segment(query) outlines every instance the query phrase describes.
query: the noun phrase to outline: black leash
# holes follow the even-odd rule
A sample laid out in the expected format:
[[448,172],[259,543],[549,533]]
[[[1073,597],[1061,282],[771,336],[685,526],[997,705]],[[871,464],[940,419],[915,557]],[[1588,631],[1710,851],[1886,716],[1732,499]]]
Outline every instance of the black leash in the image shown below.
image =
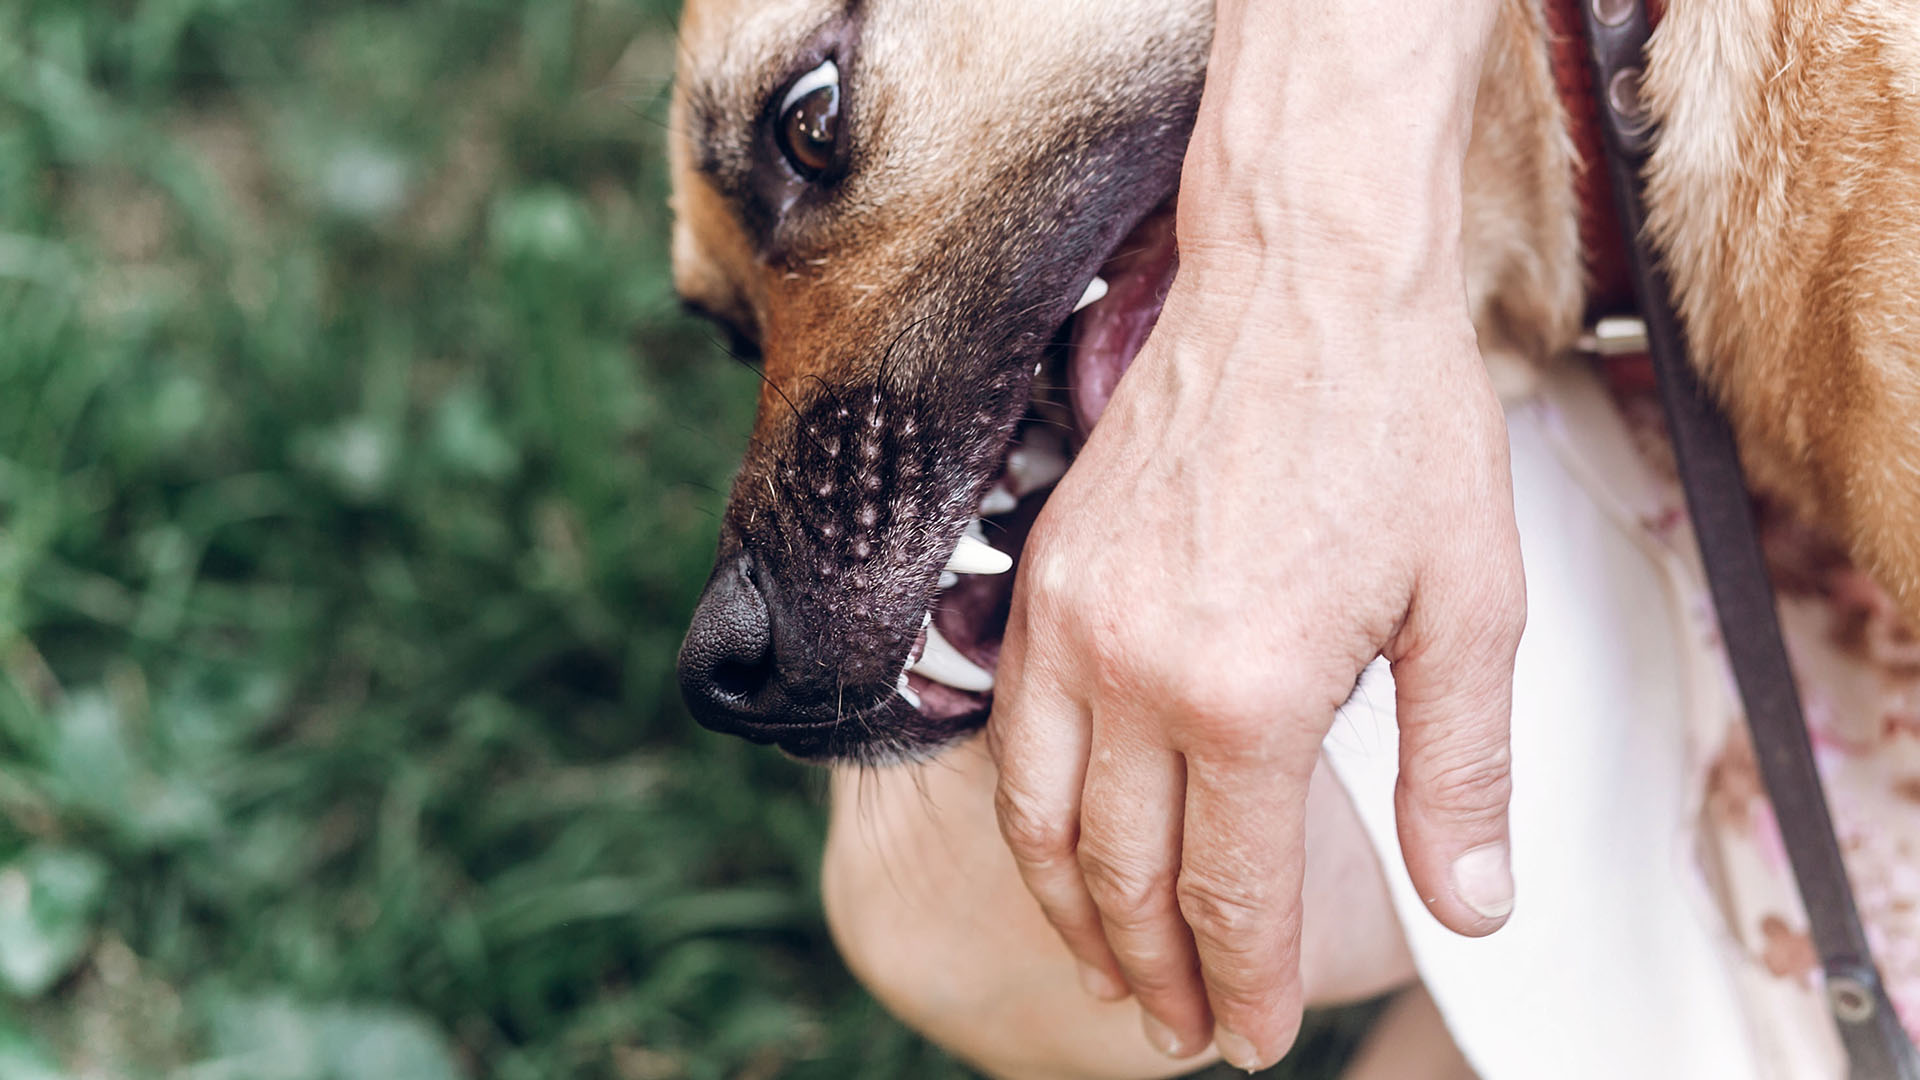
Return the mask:
[[1777,619],[1777,609],[1732,431],[1687,360],[1684,337],[1674,310],[1670,285],[1644,237],[1643,170],[1655,136],[1651,118],[1639,99],[1639,83],[1650,26],[1643,0],[1582,0],[1612,187],[1627,242],[1634,292],[1645,324],[1659,391],[1725,647],[1745,710],[1761,772],[1810,923],[1810,932],[1824,971],[1827,1001],[1848,1057],[1851,1080],[1920,1080],[1920,1058],[1898,1021],[1871,956],[1832,824]]

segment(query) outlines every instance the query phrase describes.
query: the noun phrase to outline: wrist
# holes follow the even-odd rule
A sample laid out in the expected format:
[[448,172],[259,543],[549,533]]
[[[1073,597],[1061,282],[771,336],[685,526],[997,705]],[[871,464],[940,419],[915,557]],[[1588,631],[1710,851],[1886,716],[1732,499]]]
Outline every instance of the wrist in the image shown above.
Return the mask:
[[1303,234],[1278,245],[1192,243],[1181,237],[1179,272],[1167,296],[1155,334],[1217,349],[1223,361],[1236,343],[1274,355],[1290,352],[1392,355],[1458,351],[1478,356],[1457,240],[1403,234],[1361,242],[1336,243],[1323,232]]
[[1303,278],[1343,277],[1369,292],[1422,287],[1437,276],[1458,277],[1462,171],[1481,63],[1492,22],[1493,0],[1468,0],[1442,5],[1396,0],[1355,0],[1327,6],[1252,0],[1220,0],[1208,78],[1183,172],[1178,224],[1183,260],[1282,257],[1301,265]]
[[1181,273],[1168,297],[1151,344],[1128,371],[1127,381],[1161,387],[1148,396],[1159,401],[1218,397],[1215,407],[1229,412],[1269,410],[1275,401],[1302,403],[1323,397],[1421,396],[1440,383],[1491,388],[1462,290],[1433,289],[1416,305],[1389,303],[1341,279],[1303,280],[1284,266],[1250,264],[1245,271],[1214,276],[1183,261]]

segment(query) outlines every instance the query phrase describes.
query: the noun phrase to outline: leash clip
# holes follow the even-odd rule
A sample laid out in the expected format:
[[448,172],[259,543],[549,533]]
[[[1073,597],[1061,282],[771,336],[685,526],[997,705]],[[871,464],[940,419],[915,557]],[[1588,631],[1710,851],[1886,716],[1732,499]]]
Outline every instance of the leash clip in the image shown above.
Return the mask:
[[1616,315],[1597,318],[1575,341],[1575,350],[1584,355],[1599,357],[1609,357],[1646,354],[1649,349],[1646,323],[1637,316]]

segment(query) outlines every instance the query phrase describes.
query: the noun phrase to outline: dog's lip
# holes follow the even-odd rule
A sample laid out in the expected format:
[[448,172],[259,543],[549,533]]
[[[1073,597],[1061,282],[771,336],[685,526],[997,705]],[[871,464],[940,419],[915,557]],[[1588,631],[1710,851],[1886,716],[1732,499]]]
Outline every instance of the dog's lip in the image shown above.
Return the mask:
[[858,733],[871,727],[873,721],[884,717],[894,706],[891,701],[885,700],[858,712],[849,712],[829,720],[794,723],[784,722],[764,723],[729,721],[715,728],[717,732],[742,738],[756,745],[776,747],[785,753],[801,760],[828,760],[849,756],[842,745],[861,741],[858,737],[840,738],[841,733]]
[[[994,486],[1004,484],[1013,451],[1044,426],[1061,422],[1071,435],[1063,449],[1070,468],[1073,453],[1091,432],[1122,374],[1141,348],[1156,321],[1178,261],[1173,236],[1174,198],[1170,195],[1137,215],[1096,270],[1108,283],[1108,295],[1067,319],[1059,336],[1065,343],[1064,355],[1052,351],[1056,372],[1066,377],[1055,385],[1041,383],[1036,373],[1034,409],[1004,450],[1002,472]],[[1014,509],[987,519],[993,544],[1014,557],[1015,565],[1008,574],[991,577],[962,576],[956,584],[935,594],[932,605],[933,624],[961,654],[988,672],[996,671],[1024,540],[1054,483],[1050,482],[1020,497]],[[924,717],[949,724],[982,721],[991,710],[993,690],[967,691],[937,682],[908,668],[904,675],[909,704]]]
[[1107,295],[1073,320],[1068,381],[1077,429],[1083,437],[1092,432],[1120,380],[1155,328],[1178,265],[1173,203],[1169,200],[1142,217],[1100,270],[1108,286]]
[[708,725],[720,733],[737,736],[761,745],[776,744],[791,736],[819,734],[844,725],[855,719],[854,717],[836,717],[835,719],[806,722],[778,722],[762,723],[728,718]]

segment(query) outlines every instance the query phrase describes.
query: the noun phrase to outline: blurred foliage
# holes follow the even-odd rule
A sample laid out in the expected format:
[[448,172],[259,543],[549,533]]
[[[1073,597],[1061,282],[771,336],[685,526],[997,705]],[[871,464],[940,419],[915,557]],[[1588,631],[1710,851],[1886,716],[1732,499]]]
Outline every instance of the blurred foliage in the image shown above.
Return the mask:
[[674,53],[668,0],[95,0],[0,0],[0,1080],[94,1077],[271,1078],[934,1078],[966,1074],[885,1017],[845,976],[821,927],[814,876],[824,826],[816,773],[692,728],[676,699],[670,670],[682,622],[706,574],[723,484],[743,445],[755,380],[677,312],[665,264],[664,97]]

